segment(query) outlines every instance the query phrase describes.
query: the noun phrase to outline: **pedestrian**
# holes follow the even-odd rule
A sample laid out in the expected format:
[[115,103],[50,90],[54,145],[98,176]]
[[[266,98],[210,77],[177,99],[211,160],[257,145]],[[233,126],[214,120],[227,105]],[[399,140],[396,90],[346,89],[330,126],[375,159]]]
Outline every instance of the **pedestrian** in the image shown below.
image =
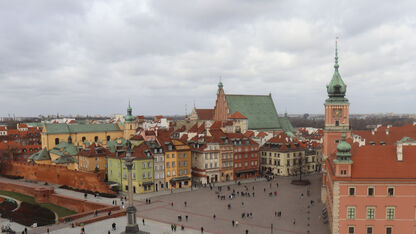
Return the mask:
[[108,230],[108,234],[111,234],[111,232],[112,231]]
[[171,224],[171,231],[173,232],[174,231],[173,224]]
[[246,229],[245,232],[247,234],[250,232]]
[[94,216],[98,216],[98,211],[96,210],[95,209]]
[[81,233],[84,234],[85,234],[85,228],[83,226],[81,229]]
[[173,207],[173,202],[171,202],[171,206]]
[[295,226],[296,223],[296,219],[294,217],[292,221]]
[[174,232],[176,232],[177,226],[175,223],[173,226]]
[[87,193],[84,193],[84,198],[87,199]]
[[275,211],[275,217],[277,217],[277,211]]
[[279,185],[277,182],[276,185],[277,189]]
[[112,230],[115,231],[116,229],[116,223],[113,222],[112,225]]
[[112,204],[115,205],[115,201],[113,199]]
[[254,190],[254,186],[252,186],[252,190]]
[[187,206],[187,202],[185,200],[184,205],[186,208]]
[[188,215],[186,215],[185,217],[186,219],[186,223],[188,220]]
[[255,192],[253,192],[252,194],[253,198],[255,196]]
[[201,233],[203,233],[204,232],[204,228],[202,226],[201,228]]
[[266,188],[264,188],[264,192],[266,192]]
[[27,228],[25,226],[24,233],[27,234]]
[[235,226],[237,227],[239,223],[238,221],[235,221]]
[[149,204],[151,204],[151,199],[149,197]]
[[233,219],[232,221],[232,225],[234,228],[235,224],[235,221]]
[[269,185],[270,189],[271,187],[271,182]]
[[182,232],[184,230],[184,226],[182,224],[181,228]]
[[216,218],[216,217],[215,213],[213,216],[214,222]]
[[143,217],[142,221],[143,225],[145,225],[145,221]]
[[111,216],[111,211],[112,210],[108,211],[108,216]]
[[148,199],[146,197],[146,204],[148,204]]
[[244,206],[244,202],[242,202],[242,206]]
[[50,230],[49,232],[49,228],[47,228],[47,234],[49,234]]
[[300,198],[303,199],[303,195],[304,197],[303,193],[301,193]]

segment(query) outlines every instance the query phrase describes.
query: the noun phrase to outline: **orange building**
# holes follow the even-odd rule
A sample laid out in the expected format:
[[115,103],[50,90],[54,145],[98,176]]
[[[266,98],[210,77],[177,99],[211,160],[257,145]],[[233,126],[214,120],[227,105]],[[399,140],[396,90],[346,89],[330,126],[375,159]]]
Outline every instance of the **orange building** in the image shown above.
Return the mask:
[[78,169],[81,171],[106,171],[107,169],[107,157],[111,155],[112,153],[107,149],[101,146],[97,145],[93,143],[84,149],[79,152],[77,157],[78,159]]

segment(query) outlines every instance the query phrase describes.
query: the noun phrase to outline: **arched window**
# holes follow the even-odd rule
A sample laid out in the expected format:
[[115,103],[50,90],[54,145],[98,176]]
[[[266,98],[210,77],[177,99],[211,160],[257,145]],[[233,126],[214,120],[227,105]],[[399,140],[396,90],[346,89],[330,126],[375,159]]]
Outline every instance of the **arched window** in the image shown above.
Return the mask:
[[107,139],[107,141],[110,141],[111,138],[108,134]]
[[55,145],[58,145],[59,143],[59,138],[55,138]]
[[82,141],[83,143],[86,139],[85,135],[83,138],[82,136]]
[[95,136],[94,139],[95,142],[99,141],[98,140],[98,136]]

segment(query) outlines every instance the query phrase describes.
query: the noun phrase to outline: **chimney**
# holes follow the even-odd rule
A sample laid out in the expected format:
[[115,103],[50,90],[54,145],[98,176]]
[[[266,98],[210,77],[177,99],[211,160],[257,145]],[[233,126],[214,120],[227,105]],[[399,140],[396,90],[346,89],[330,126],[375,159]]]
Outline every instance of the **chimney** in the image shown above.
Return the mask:
[[397,156],[397,161],[403,161],[403,144],[401,143],[397,143],[397,148],[396,152]]

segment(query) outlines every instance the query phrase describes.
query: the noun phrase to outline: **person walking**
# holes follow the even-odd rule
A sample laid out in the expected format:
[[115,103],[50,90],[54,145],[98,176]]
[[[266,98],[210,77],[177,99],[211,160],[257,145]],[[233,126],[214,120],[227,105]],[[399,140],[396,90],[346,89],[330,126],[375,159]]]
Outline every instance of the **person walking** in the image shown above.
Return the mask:
[[188,220],[188,215],[186,215],[185,217],[186,219],[186,223]]
[[249,234],[249,232],[246,228],[245,233],[248,234]]
[[185,200],[184,205],[186,208],[187,206],[187,202]]
[[50,232],[49,228],[47,228],[47,234],[51,233]]
[[294,226],[296,223],[296,219],[294,217],[292,221],[293,223]]
[[235,221],[233,219],[232,221],[232,225],[234,228],[235,224]]
[[216,217],[215,213],[213,216],[214,222],[216,218]]
[[204,232],[204,228],[202,226],[201,229],[201,234]]
[[145,219],[143,217],[142,222],[144,226],[145,224]]

